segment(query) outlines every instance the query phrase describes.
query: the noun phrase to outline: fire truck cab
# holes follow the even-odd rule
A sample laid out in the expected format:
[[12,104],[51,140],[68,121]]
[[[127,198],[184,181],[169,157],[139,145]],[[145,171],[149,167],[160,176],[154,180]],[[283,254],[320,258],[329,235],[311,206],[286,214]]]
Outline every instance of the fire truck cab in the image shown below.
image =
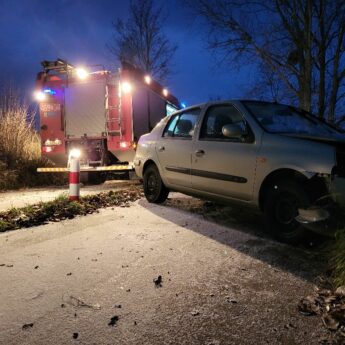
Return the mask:
[[133,162],[137,141],[141,135],[150,131],[160,119],[180,108],[180,102],[161,85],[141,70],[127,63],[122,63],[122,66],[115,74],[103,69],[93,71],[76,68],[64,60],[59,59],[55,61],[42,61],[43,71],[39,72],[37,76],[35,93],[39,106],[42,155],[55,163],[56,168],[38,168],[39,172],[47,172],[68,171],[69,156],[72,152],[76,155],[80,155],[81,171],[97,172],[112,171],[126,171],[133,170]]

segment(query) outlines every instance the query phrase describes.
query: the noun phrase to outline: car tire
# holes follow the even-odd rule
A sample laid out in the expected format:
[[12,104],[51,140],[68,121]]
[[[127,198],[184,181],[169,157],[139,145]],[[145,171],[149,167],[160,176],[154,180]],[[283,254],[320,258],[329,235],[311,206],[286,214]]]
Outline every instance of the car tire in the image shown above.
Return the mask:
[[157,167],[151,163],[146,169],[144,173],[143,178],[144,193],[147,200],[151,203],[161,203],[165,201],[168,197],[169,191],[165,186],[162,180]]
[[280,241],[292,244],[303,242],[310,237],[310,232],[298,223],[295,218],[298,214],[298,208],[308,207],[311,203],[307,194],[304,190],[302,184],[292,181],[284,181],[282,180],[272,184],[268,192],[264,206],[265,228],[271,235]]

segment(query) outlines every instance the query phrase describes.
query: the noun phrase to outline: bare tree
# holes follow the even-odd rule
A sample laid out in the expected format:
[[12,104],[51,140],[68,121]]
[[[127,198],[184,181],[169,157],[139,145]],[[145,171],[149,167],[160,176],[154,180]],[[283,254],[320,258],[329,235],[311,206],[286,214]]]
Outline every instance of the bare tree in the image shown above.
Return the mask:
[[210,28],[209,45],[212,50],[221,51],[229,61],[254,61],[259,65],[261,70],[270,71],[265,76],[268,82],[266,88],[272,87],[271,82],[279,80],[283,85],[289,95],[293,95],[300,107],[308,111],[316,110],[320,117],[325,117],[328,111],[328,121],[334,122],[336,110],[340,107],[342,97],[344,97],[345,61],[344,47],[345,13],[345,2],[341,0],[263,0],[259,1],[241,0],[190,0],[189,2],[195,10],[206,22]]
[[171,62],[173,56],[177,48],[176,46],[172,45],[167,37],[163,32],[163,28],[166,17],[163,13],[162,8],[155,5],[153,0],[131,0],[130,5],[130,12],[128,20],[125,23],[122,19],[118,19],[113,24],[115,32],[115,44],[108,47],[113,54],[121,61],[125,61],[135,65],[149,73],[159,80],[163,80],[169,75]]

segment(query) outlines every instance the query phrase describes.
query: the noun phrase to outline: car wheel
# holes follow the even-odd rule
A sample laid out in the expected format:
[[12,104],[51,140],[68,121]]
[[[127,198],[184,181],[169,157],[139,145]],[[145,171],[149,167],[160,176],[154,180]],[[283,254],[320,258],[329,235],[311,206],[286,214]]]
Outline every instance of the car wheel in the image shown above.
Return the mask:
[[309,198],[302,185],[291,181],[279,181],[276,183],[272,184],[268,193],[264,207],[265,225],[266,230],[279,240],[285,242],[292,244],[296,244],[307,239],[310,232],[299,224],[295,219],[298,214],[298,208],[308,207],[310,204]]
[[146,199],[151,203],[160,203],[164,202],[167,198],[169,191],[164,185],[158,170],[156,166],[152,164],[146,169],[144,173],[143,178],[144,191]]

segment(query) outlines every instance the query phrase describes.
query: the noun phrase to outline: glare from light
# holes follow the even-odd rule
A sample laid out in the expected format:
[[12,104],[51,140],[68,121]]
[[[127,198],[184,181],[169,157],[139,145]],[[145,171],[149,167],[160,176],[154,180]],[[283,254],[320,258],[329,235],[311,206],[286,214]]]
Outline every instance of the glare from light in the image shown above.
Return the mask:
[[70,150],[69,154],[69,158],[74,158],[79,159],[81,155],[81,150],[79,149],[74,148]]
[[165,87],[162,91],[163,94],[166,98],[168,95],[168,91]]
[[186,104],[183,102],[182,101],[181,106],[182,108],[186,108]]
[[53,148],[50,146],[43,146],[42,148],[43,152],[48,153],[52,152]]
[[122,92],[126,94],[131,92],[132,90],[132,85],[128,82],[124,81],[126,82],[122,82],[121,87]]
[[120,147],[123,148],[127,148],[128,147],[128,143],[126,142],[120,142]]
[[41,102],[45,100],[46,98],[46,94],[44,92],[40,91],[35,91],[34,93],[34,97],[36,101]]
[[148,75],[147,74],[144,78],[144,79],[147,85],[148,83],[148,86],[151,82],[151,77]]
[[51,89],[44,89],[43,92],[46,93],[50,94],[51,95],[55,95],[56,93],[57,92]]
[[78,78],[82,79],[86,79],[88,75],[88,72],[83,68],[78,68],[76,69],[76,73],[78,77]]

